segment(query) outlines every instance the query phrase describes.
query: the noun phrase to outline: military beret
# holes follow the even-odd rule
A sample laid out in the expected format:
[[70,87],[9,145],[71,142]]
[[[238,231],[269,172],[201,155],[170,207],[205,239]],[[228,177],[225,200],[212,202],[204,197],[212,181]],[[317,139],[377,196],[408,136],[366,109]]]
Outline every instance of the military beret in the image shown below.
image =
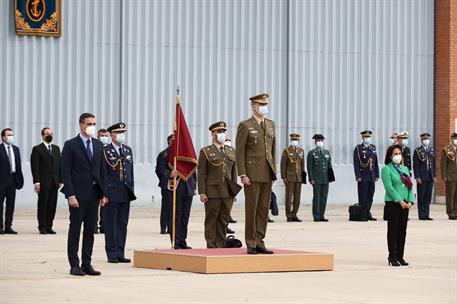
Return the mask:
[[315,134],[312,138],[312,139],[317,140],[322,140],[326,138],[321,134]]
[[107,128],[107,131],[111,133],[112,132],[123,132],[127,131],[125,123],[121,122],[114,124],[111,126]]
[[365,130],[360,133],[362,136],[363,137],[371,137],[372,133],[373,132],[369,130]]
[[219,121],[219,122],[214,123],[209,127],[209,131],[213,132],[214,131],[225,130],[223,131],[227,130],[226,125],[227,124],[223,121]]
[[457,138],[457,133],[452,133],[451,136],[451,138]]
[[268,104],[269,100],[268,101],[269,94],[267,93],[263,93],[259,94],[249,98],[251,101],[252,102],[256,102],[260,104]]
[[398,138],[401,139],[407,139],[409,137],[409,133],[406,131],[402,131],[404,132],[399,132],[398,134]]
[[295,133],[293,133],[289,135],[291,140],[298,140],[300,139],[300,135]]
[[420,138],[423,139],[428,139],[432,136],[428,133],[424,133],[420,135]]

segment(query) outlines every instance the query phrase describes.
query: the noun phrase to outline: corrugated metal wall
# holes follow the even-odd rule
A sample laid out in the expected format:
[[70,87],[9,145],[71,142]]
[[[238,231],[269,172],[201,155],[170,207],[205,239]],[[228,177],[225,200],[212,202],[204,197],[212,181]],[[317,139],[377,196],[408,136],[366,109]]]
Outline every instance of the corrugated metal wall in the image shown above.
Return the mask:
[[[26,162],[33,145],[39,142],[39,129],[47,124],[55,129],[57,143],[61,144],[78,131],[77,118],[82,111],[95,112],[100,127],[121,119],[129,126],[128,143],[135,149],[137,189],[141,201],[150,201],[151,195],[159,194],[154,171],[156,154],[165,147],[165,138],[172,130],[175,90],[180,85],[183,107],[194,138],[196,150],[209,142],[208,124],[223,119],[228,122],[231,135],[235,135],[238,122],[248,117],[250,112],[248,97],[263,91],[271,93],[270,117],[277,122],[278,152],[286,145],[288,131],[297,131],[304,136],[303,145],[306,150],[311,147],[310,136],[318,131],[325,134],[336,165],[338,182],[332,186],[330,200],[336,202],[352,200],[356,197],[351,168],[351,155],[361,129],[370,128],[375,132],[374,140],[382,155],[388,135],[392,130],[407,129],[415,137],[423,131],[432,131],[433,124],[433,0],[372,1],[366,0],[269,0],[265,1],[157,0],[65,0],[63,4],[63,34],[61,38],[15,37],[11,1],[1,1],[0,36],[0,128],[7,126],[13,127]],[[26,201],[32,201],[31,190],[24,190],[20,196]],[[304,202],[310,202],[310,187],[304,187]],[[281,198],[283,188],[277,182],[276,189]]]

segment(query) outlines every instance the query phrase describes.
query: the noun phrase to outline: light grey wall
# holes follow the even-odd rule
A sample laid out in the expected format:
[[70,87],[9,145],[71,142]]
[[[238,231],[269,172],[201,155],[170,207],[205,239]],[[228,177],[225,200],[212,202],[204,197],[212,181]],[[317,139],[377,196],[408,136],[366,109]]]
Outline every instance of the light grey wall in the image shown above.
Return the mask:
[[[13,127],[23,155],[26,186],[18,195],[18,206],[32,206],[34,201],[28,158],[33,146],[39,142],[39,130],[45,125],[55,129],[56,143],[60,145],[78,132],[77,118],[81,112],[88,111],[96,114],[100,128],[122,119],[128,126],[128,143],[135,150],[138,205],[149,206],[154,195],[157,203],[160,196],[154,171],[156,155],[164,148],[166,139],[173,127],[175,90],[178,84],[181,88],[182,104],[197,151],[209,142],[208,124],[223,119],[229,124],[229,133],[235,137],[237,122],[250,116],[249,96],[265,91],[271,94],[270,118],[276,120],[278,139],[277,155],[285,147],[288,131],[296,131],[303,135],[302,145],[307,150],[312,147],[311,136],[318,131],[324,133],[335,163],[337,183],[331,185],[329,203],[348,203],[356,200],[356,189],[352,169],[352,151],[362,129],[369,128],[375,132],[374,140],[382,160],[388,136],[394,130],[410,130],[416,146],[418,133],[433,130],[433,0],[378,1],[360,0],[335,1],[305,0],[232,1],[90,0],[65,0],[63,4],[62,38],[20,37],[15,35],[11,1],[0,1],[0,107],[0,127]],[[311,187],[304,186],[303,203],[311,203]],[[383,186],[378,184],[376,201],[382,202]],[[282,199],[284,188],[279,181],[274,189]]]

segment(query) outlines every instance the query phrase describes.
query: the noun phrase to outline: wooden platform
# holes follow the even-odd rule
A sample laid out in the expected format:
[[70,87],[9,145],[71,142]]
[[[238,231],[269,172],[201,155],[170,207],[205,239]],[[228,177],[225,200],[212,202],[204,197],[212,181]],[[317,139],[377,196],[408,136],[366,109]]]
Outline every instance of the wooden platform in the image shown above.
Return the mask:
[[200,249],[178,250],[134,250],[134,267],[201,273],[237,273],[260,272],[282,272],[305,271],[328,271],[333,270],[334,262],[334,255],[325,253],[272,249],[276,253],[269,255],[264,254],[250,255],[246,254],[246,248],[225,248],[221,249]]

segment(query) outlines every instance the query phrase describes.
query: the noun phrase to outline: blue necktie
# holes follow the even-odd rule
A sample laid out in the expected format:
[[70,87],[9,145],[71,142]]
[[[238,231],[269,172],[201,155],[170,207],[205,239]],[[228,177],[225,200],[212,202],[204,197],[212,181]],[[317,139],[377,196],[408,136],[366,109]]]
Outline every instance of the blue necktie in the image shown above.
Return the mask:
[[93,157],[92,152],[90,148],[90,139],[88,139],[86,143],[86,153],[90,161],[92,162]]

